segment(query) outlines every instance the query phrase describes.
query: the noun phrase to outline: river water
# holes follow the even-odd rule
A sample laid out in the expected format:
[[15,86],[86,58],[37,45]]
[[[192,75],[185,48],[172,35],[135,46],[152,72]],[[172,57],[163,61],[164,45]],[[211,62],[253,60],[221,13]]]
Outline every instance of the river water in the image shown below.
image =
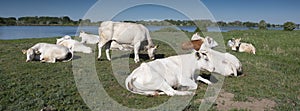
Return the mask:
[[[3,40],[19,39],[32,38],[39,38],[58,37],[66,35],[77,36],[78,36],[78,31],[82,30],[89,33],[98,34],[98,27],[96,26],[84,26],[80,27],[76,26],[0,26],[0,39]],[[221,31],[222,32],[226,32],[232,30],[247,30],[250,28],[244,27],[220,27],[222,28],[216,27],[208,27],[208,32],[217,32]],[[190,32],[194,32],[196,28],[195,26],[180,26],[176,27],[172,27],[174,28],[184,30]],[[146,26],[150,31],[154,31],[159,30],[166,27],[167,26]],[[274,30],[282,30],[282,28],[277,28],[279,29],[271,29]]]

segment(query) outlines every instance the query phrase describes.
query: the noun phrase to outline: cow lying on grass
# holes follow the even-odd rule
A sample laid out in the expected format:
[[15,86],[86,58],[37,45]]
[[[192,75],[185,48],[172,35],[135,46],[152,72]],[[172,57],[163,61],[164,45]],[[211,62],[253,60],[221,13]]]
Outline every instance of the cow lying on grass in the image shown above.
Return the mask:
[[194,49],[199,50],[195,48],[201,48],[200,50],[205,51],[208,51],[207,56],[211,61],[216,69],[213,71],[215,72],[225,76],[233,75],[236,76],[240,73],[242,72],[242,65],[240,61],[233,55],[229,53],[224,53],[213,50],[210,45],[204,43],[208,42],[205,40],[207,39],[201,39],[197,40],[192,40],[189,42],[184,42],[182,45],[182,49],[186,50],[189,49]]
[[80,39],[81,37],[81,43],[91,44],[95,44],[99,43],[100,39],[99,35],[97,35],[89,34],[83,31],[80,31],[79,36]]
[[[169,96],[180,95],[191,95],[194,93],[191,90],[197,89],[197,84],[195,81],[195,76],[194,74],[196,70],[205,69],[210,70],[208,71],[213,71],[214,69],[210,60],[206,57],[207,53],[200,51],[194,51],[189,54],[173,56],[166,58],[162,59],[158,59],[147,63],[143,63],[130,74],[126,79],[125,84],[127,89],[133,93],[144,95],[158,95],[165,94]],[[186,90],[185,91],[181,91],[173,89],[174,87],[179,89],[185,86]],[[203,83],[209,81],[203,78],[198,77],[199,80],[204,80]]]
[[57,61],[62,61],[64,62],[72,60],[73,56],[73,53],[66,47],[60,45],[44,43],[38,43],[36,44],[27,50],[22,50],[23,54],[25,54],[27,55],[26,62],[28,62],[34,60],[36,58],[40,58],[38,59],[42,62],[55,63]]
[[197,33],[193,34],[193,35],[191,39],[192,41],[195,40],[201,40],[205,42],[203,43],[207,46],[205,47],[213,48],[218,46],[218,43],[212,38],[208,36],[204,37],[206,38],[201,37],[198,33]]
[[70,36],[67,35],[63,37],[59,39],[58,38],[56,44],[59,45],[61,45],[69,48],[71,51],[76,52],[88,53],[92,53],[92,49],[90,47],[86,46],[81,43],[77,41],[72,39]]
[[233,76],[238,76],[239,73],[242,73],[242,65],[240,61],[239,61],[237,57],[229,53],[223,53],[204,46],[202,46],[200,50],[207,51],[207,55],[209,59],[210,59],[213,64],[215,68],[215,70],[213,72],[226,76],[235,75]]
[[256,53],[256,49],[255,48],[252,44],[248,43],[244,43],[240,42],[241,40],[241,38],[237,39],[233,39],[234,46],[233,44],[232,49],[232,50],[240,52],[245,52],[255,54]]

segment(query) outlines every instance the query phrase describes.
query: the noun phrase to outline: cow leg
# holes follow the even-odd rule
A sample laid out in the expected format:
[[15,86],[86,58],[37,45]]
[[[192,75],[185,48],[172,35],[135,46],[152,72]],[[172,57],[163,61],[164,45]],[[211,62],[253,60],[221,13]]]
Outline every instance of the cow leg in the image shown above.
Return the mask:
[[138,53],[141,43],[142,42],[138,42],[134,44],[134,59],[135,63],[138,63],[139,61],[139,57]]
[[[165,82],[163,82],[160,88],[158,89],[162,91],[169,96],[180,95],[191,95],[195,93],[188,91],[178,91],[173,89],[170,85]],[[158,94],[162,94],[164,93],[160,93]]]
[[99,42],[98,45],[98,55],[97,59],[100,60],[101,56],[101,53],[102,47],[105,45]]
[[110,54],[109,55],[110,49],[108,48],[106,48],[105,52],[106,50],[106,56],[109,61],[111,61]]
[[183,79],[182,78],[181,83],[178,83],[182,86],[187,86],[188,88],[188,90],[196,90],[198,85],[195,83],[196,82],[188,78],[185,79]]
[[195,79],[201,81],[209,85],[212,84],[209,80],[205,79],[200,76],[199,76]]

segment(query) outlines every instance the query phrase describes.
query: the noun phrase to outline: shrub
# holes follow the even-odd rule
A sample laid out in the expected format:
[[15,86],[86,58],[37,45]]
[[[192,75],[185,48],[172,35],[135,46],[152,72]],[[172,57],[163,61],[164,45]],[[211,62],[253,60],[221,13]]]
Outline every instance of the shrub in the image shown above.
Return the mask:
[[258,25],[258,28],[261,30],[266,30],[267,28],[267,23],[263,20],[261,20]]
[[296,28],[296,24],[292,22],[286,22],[286,24],[285,22],[283,26],[285,31],[292,31]]

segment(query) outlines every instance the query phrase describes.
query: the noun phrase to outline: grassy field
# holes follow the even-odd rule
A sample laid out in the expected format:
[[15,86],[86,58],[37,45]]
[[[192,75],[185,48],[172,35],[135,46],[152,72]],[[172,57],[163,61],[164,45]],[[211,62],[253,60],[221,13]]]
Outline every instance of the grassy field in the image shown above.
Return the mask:
[[[234,94],[234,101],[248,101],[249,97],[257,99],[269,99],[276,102],[275,110],[300,110],[300,41],[300,31],[294,31],[290,32],[282,31],[269,31],[250,30],[246,31],[234,31],[222,33],[225,41],[233,37],[237,38],[241,37],[243,41],[253,43],[257,51],[256,55],[231,51],[227,49],[226,50],[239,58],[243,65],[244,75],[240,77],[226,77],[222,88],[223,90]],[[0,40],[0,110],[12,110],[16,111],[23,110],[40,110],[45,105],[61,110],[91,110],[84,102],[96,102],[89,106],[93,109],[106,109],[106,107],[97,107],[94,105],[105,104],[106,99],[98,101],[96,96],[94,97],[95,101],[88,101],[81,98],[81,95],[88,92],[81,92],[77,88],[73,70],[75,66],[70,62],[59,62],[54,64],[35,62],[25,63],[26,58],[21,51],[30,47],[39,42],[55,43],[55,38],[44,38],[42,39],[5,40]],[[113,64],[109,61],[105,60],[104,54],[101,61],[96,61],[96,54],[81,54],[77,53],[75,61],[84,60],[86,55],[96,63],[91,65],[96,68],[97,76],[97,80],[101,81],[101,85],[104,89],[106,94],[100,93],[98,95],[107,95],[113,100],[125,107],[140,109],[155,107],[169,100],[171,97],[164,96],[152,97],[137,95],[131,93],[122,87],[123,84],[119,84],[116,78],[114,77],[112,68]],[[168,43],[164,42],[163,38],[169,38],[173,36],[174,38],[182,36],[191,36],[191,32],[187,35],[180,35],[183,33],[176,33],[174,31],[172,36],[166,36],[161,33],[152,33],[151,36],[157,38],[154,42],[160,46],[157,52],[157,58],[166,57],[174,55],[178,53],[186,53],[183,51],[176,52],[178,47],[173,47],[176,41]],[[201,102],[199,99],[203,98],[207,85],[198,82],[199,86],[195,96],[191,97],[191,101],[187,105],[184,110],[197,110]],[[129,58],[129,70],[131,71],[140,65],[133,63],[133,57],[126,54],[123,58]],[[150,61],[145,57],[146,52],[141,51],[141,62]],[[91,84],[90,89],[101,86]],[[129,74],[127,71],[117,73],[124,73],[123,77]],[[215,105],[210,110],[217,110]],[[113,66],[121,69],[122,66]],[[90,75],[80,75],[83,76],[92,76]],[[108,108],[115,109],[113,106]],[[185,97],[176,97],[180,99]],[[209,34],[214,35],[214,33],[207,33]]]

